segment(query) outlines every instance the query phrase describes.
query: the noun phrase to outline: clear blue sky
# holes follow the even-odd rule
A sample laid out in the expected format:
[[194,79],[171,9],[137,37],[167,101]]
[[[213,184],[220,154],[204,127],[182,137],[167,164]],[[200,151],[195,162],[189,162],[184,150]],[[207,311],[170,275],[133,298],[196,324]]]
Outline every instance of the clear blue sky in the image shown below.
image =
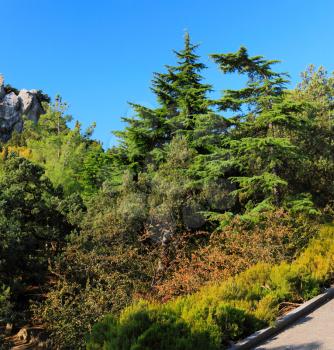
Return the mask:
[[80,120],[85,127],[95,120],[97,124],[95,135],[107,147],[115,142],[110,131],[124,127],[119,118],[130,115],[127,100],[154,107],[156,101],[149,88],[153,71],[163,71],[163,64],[174,64],[172,49],[181,49],[185,30],[190,31],[193,41],[202,44],[198,52],[209,67],[206,73],[207,81],[213,84],[218,91],[235,84],[234,80],[226,79],[207,58],[207,54],[234,51],[241,45],[248,47],[251,54],[261,54],[267,57],[283,60],[279,68],[290,73],[293,86],[299,81],[299,73],[310,64],[323,65],[331,72],[334,68],[334,26],[333,22],[334,0],[282,0],[278,1],[260,0],[205,0],[103,0],[0,0],[1,17],[0,72],[4,74],[7,82],[18,88],[41,89],[53,97],[59,92],[70,105],[70,111],[74,118]]

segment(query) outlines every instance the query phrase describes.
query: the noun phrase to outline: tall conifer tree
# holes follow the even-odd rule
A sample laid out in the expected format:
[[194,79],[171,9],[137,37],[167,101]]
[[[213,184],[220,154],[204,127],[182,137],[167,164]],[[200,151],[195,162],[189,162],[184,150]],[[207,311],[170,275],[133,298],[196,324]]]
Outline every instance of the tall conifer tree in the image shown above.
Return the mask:
[[196,127],[196,120],[197,116],[205,114],[209,112],[209,102],[207,95],[211,88],[210,85],[202,83],[201,71],[206,68],[204,64],[199,61],[199,57],[195,52],[198,46],[191,43],[190,36],[186,32],[184,45],[184,49],[180,51],[175,51],[178,61],[176,66],[166,66],[167,73],[155,73],[152,83],[152,90],[156,96],[159,104],[158,108],[152,109],[136,104],[130,104],[137,116],[131,118],[122,118],[128,124],[124,131],[114,133],[121,139],[121,147],[126,155],[128,164],[137,172],[145,165],[161,159],[162,155],[162,150],[171,140],[176,135],[182,134],[186,136],[189,140],[193,140],[193,132]]
[[222,169],[226,172],[233,175],[231,179],[238,185],[238,189],[234,192],[245,211],[256,213],[263,210],[282,205],[285,197],[290,194],[289,182],[292,176],[287,170],[287,165],[291,165],[290,170],[297,166],[301,158],[299,147],[291,143],[288,134],[302,127],[302,122],[297,115],[302,106],[286,98],[286,90],[285,86],[288,81],[286,74],[273,71],[271,66],[279,61],[266,60],[261,56],[250,57],[245,48],[241,47],[236,53],[220,54],[215,54],[211,56],[224,73],[237,73],[245,75],[248,79],[246,87],[239,90],[226,90],[222,98],[217,101],[218,108],[223,111],[229,110],[234,112],[235,127],[230,134],[230,139],[226,142],[225,147],[217,152],[220,156],[220,161],[212,164],[213,168]]

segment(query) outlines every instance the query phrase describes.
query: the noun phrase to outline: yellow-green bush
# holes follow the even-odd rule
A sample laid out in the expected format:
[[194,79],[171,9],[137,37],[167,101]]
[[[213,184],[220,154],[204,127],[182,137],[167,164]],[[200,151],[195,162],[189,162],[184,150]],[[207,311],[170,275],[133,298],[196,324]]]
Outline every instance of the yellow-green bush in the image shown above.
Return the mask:
[[87,349],[132,349],[222,349],[229,341],[239,339],[272,322],[278,315],[282,302],[301,302],[318,294],[324,286],[328,285],[332,281],[334,274],[334,226],[323,226],[316,238],[314,238],[296,260],[290,264],[284,262],[278,265],[271,266],[264,263],[258,264],[234,277],[226,281],[203,288],[197,293],[171,301],[163,305],[157,305],[145,302],[140,302],[124,310],[118,320],[109,317],[95,326],[89,338]]
[[215,344],[213,344],[210,333],[205,329],[201,330],[194,330],[167,305],[162,307],[144,302],[140,302],[124,310],[118,321],[111,316],[106,317],[103,321],[97,324],[93,329],[87,349],[92,350],[98,349],[113,350],[124,350],[128,349],[135,350],[146,350],[152,348],[162,350],[174,349],[177,350],[184,350],[201,349],[212,350],[216,349]]

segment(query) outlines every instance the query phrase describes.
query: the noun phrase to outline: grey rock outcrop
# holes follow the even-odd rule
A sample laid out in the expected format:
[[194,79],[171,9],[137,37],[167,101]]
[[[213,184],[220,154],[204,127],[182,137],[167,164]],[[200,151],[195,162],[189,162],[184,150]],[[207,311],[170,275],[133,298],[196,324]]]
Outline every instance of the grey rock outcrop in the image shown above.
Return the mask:
[[14,130],[21,132],[23,128],[23,116],[35,122],[37,122],[40,116],[44,111],[38,97],[38,90],[20,90],[18,94],[13,91],[7,93],[4,84],[4,78],[0,75],[0,139],[3,141],[7,141]]

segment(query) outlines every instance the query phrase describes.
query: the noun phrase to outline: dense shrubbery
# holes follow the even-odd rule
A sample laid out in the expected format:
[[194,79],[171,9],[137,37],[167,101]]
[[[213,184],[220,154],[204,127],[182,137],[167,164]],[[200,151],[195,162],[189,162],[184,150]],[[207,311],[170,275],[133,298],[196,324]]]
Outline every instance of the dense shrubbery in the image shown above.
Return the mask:
[[70,232],[73,227],[66,218],[66,214],[60,209],[66,201],[63,197],[61,192],[54,189],[49,179],[45,178],[43,169],[23,158],[12,156],[4,161],[1,168],[2,173],[0,177],[0,238],[1,242],[0,249],[0,282],[8,287],[1,288],[1,318],[10,321],[19,321],[24,319],[28,302],[25,297],[25,291],[30,287],[35,287],[42,284],[47,284],[48,274],[48,262],[57,252],[63,243],[65,235]]
[[284,261],[290,262],[315,234],[317,227],[312,221],[300,216],[291,217],[288,213],[282,210],[266,213],[266,218],[254,226],[244,222],[237,215],[223,230],[219,230],[210,235],[206,232],[198,232],[197,235],[191,234],[180,235],[173,243],[175,254],[166,272],[155,288],[156,292],[155,297],[164,301],[179,295],[195,292],[208,281],[223,280],[244,270],[259,262],[266,262],[272,264]]
[[[322,288],[328,285],[333,277],[334,269],[334,227],[324,227],[318,236],[311,241],[309,245],[296,260],[290,264],[285,262],[273,266],[269,264],[261,263],[224,282],[218,283],[204,288],[195,294],[179,298],[162,306],[153,304],[140,302],[133,306],[124,310],[119,319],[109,316],[94,327],[88,342],[88,349],[151,349],[155,348],[168,349],[188,349],[196,344],[198,349],[210,348],[215,349],[222,349],[222,345],[226,345],[229,341],[239,339],[268,324],[277,317],[284,302],[302,302],[318,294]],[[173,340],[163,339],[160,332],[164,330],[168,336],[169,329],[173,330]],[[188,339],[184,334],[191,334]],[[166,346],[165,341],[170,342]]]
[[133,194],[124,193],[124,198],[120,195],[116,198],[110,198],[108,193],[101,193],[90,206],[81,223],[81,233],[74,233],[68,237],[68,244],[50,266],[50,270],[57,278],[57,282],[49,292],[45,302],[36,306],[35,311],[36,317],[42,317],[46,325],[53,335],[53,340],[63,348],[79,347],[83,345],[84,336],[91,328],[93,324],[105,314],[111,312],[118,314],[124,307],[132,302],[134,294],[142,294],[149,289],[154,268],[154,252],[136,239],[135,231],[142,215],[140,198]]

